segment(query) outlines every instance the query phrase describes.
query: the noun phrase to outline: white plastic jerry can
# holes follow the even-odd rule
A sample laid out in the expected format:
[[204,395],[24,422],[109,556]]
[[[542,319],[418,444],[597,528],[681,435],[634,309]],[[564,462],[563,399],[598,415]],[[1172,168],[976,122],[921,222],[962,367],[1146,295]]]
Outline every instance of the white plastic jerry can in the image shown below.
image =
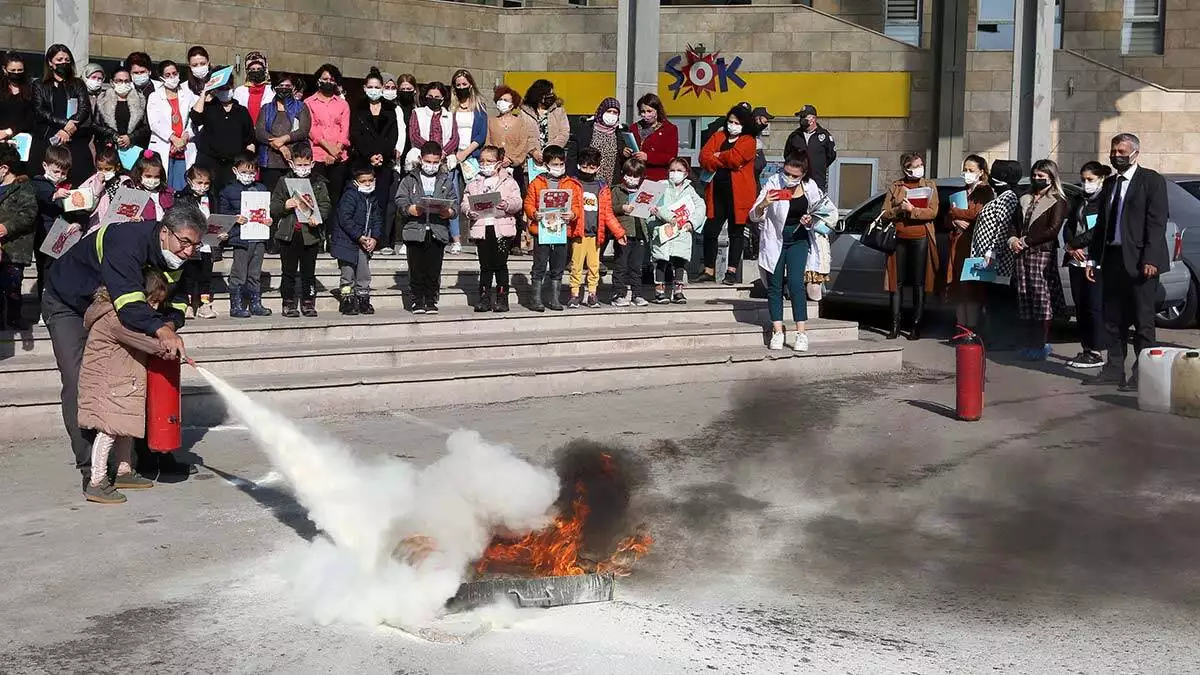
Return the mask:
[[1175,360],[1172,369],[1172,385],[1171,389],[1172,407],[1173,412],[1180,415],[1200,418],[1200,350],[1184,350]]
[[1167,413],[1172,412],[1172,367],[1178,355],[1185,350],[1180,348],[1155,347],[1142,350],[1138,357],[1138,408],[1144,411]]

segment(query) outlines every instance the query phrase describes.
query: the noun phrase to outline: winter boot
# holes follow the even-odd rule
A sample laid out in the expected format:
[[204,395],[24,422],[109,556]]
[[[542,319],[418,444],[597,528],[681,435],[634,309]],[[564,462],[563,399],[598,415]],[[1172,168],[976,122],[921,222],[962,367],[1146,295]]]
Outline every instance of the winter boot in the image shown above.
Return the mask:
[[250,312],[247,308],[243,292],[243,287],[230,285],[229,289],[230,317],[235,318],[247,318],[251,316]]
[[508,312],[510,308],[509,305],[509,288],[506,286],[497,286],[495,302],[493,309],[494,312]]
[[318,315],[316,308],[316,290],[314,286],[305,283],[303,290],[303,298],[301,304],[301,314],[307,318],[316,318]]
[[544,284],[540,281],[534,281],[532,284],[530,310],[537,312],[544,312],[546,309],[542,299]]
[[493,307],[491,294],[491,290],[489,286],[479,285],[479,299],[474,307],[474,311],[479,313],[492,311]]
[[550,296],[549,300],[546,304],[546,308],[553,311],[563,311],[564,308],[560,301],[561,293],[561,281],[552,281],[549,283],[550,289]]
[[343,315],[352,316],[360,314],[357,299],[350,288],[343,287],[340,291],[340,295],[339,312]]
[[282,316],[286,318],[297,318],[301,315],[297,308],[297,302],[293,299],[285,299],[283,302]]
[[272,315],[272,310],[265,307],[262,303],[262,296],[261,291],[246,291],[244,287],[244,291],[249,299],[249,311],[254,316],[268,316]]
[[360,315],[372,315],[375,313],[375,309],[371,303],[369,294],[365,294],[357,295],[358,309]]

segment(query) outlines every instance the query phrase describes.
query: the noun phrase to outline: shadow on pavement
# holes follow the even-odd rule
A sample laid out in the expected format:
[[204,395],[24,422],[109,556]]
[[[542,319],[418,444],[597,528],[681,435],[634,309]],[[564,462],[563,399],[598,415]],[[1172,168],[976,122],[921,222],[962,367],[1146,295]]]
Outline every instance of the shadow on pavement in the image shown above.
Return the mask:
[[311,541],[320,532],[308,517],[305,510],[286,489],[273,486],[260,486],[246,478],[206,465],[206,469],[212,472],[268,510],[277,521],[287,526],[306,541]]

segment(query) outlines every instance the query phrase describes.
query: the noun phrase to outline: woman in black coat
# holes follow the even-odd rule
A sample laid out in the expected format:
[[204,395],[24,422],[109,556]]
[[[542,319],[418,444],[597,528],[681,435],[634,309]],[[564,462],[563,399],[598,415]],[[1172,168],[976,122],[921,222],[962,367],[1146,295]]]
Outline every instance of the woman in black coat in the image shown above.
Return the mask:
[[92,118],[91,100],[84,84],[75,74],[75,62],[69,48],[61,44],[53,44],[46,51],[46,76],[33,86],[33,107],[35,122],[34,140],[29,160],[31,165],[36,166],[49,145],[63,145],[71,154],[72,164],[68,179],[72,186],[78,186],[94,173],[93,157],[89,146]]
[[3,57],[0,72],[0,141],[6,141],[21,133],[32,133],[34,125],[31,88],[28,82],[24,61],[18,53],[12,51]]
[[[376,68],[372,68],[364,81],[364,97],[351,108],[350,127],[350,144],[355,161],[373,168],[376,180],[374,197],[384,211],[390,201],[395,151],[399,136],[399,130],[395,104],[383,98],[384,86],[382,74]],[[385,236],[384,241],[391,242],[390,238]],[[392,229],[385,225],[385,230]]]

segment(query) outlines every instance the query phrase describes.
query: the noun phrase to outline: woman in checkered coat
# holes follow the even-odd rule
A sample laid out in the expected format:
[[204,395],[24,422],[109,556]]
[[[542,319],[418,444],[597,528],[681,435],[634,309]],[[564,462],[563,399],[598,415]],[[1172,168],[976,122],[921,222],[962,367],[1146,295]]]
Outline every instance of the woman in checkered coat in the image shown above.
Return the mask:
[[1052,352],[1047,340],[1051,321],[1055,313],[1065,305],[1056,252],[1059,233],[1069,209],[1061,184],[1058,165],[1049,159],[1036,161],[1032,167],[1029,193],[1020,198],[1019,207],[1007,240],[1008,248],[1014,253],[1014,270],[1018,299],[1019,316],[1028,326],[1028,344],[1021,352],[1022,357],[1029,360],[1044,360]]

